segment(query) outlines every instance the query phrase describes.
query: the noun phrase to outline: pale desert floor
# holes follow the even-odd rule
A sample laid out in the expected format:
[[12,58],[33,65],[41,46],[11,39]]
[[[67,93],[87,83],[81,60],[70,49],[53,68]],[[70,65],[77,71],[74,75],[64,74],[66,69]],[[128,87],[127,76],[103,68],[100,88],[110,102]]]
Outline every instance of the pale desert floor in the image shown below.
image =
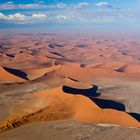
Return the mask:
[[138,37],[106,37],[99,35],[81,35],[77,34],[73,35],[63,34],[10,34],[7,33],[0,35],[0,140],[33,140],[37,139],[48,140],[55,140],[59,139],[66,140],[113,140],[138,140],[140,136],[140,84],[140,42]]

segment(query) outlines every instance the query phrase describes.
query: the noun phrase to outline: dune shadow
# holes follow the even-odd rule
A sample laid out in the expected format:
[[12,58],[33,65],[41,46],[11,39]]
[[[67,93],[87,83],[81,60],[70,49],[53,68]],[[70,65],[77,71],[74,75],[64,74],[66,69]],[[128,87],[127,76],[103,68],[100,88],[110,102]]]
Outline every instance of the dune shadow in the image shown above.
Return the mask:
[[59,58],[55,57],[47,56],[48,58],[58,60],[68,62],[74,62],[74,60],[72,60],[64,58]]
[[97,98],[94,97],[97,97],[101,95],[102,94],[98,92],[98,86],[94,85],[92,86],[94,87],[87,89],[79,89],[66,86],[62,86],[64,87],[62,88],[65,93],[73,94],[77,95],[75,94],[80,94],[85,96],[87,97],[95,103],[101,108],[108,108],[117,110],[121,111],[125,111],[125,105],[119,102],[113,101],[114,100],[109,100]]
[[86,48],[88,46],[84,44],[80,44],[78,45],[77,46],[77,47],[82,48]]
[[55,44],[49,44],[48,47],[53,48],[53,49],[57,47],[62,48],[60,47],[64,47],[64,45],[57,44],[53,43]]
[[11,58],[14,58],[14,55],[12,54],[6,54],[5,52],[5,55]]
[[75,82],[79,82],[79,81],[70,77],[67,78]]
[[125,72],[125,68],[127,67],[127,64],[115,70],[117,72]]
[[10,73],[21,78],[25,79],[26,80],[30,80],[26,77],[28,76],[26,73],[19,70],[6,67],[2,67],[5,68],[3,69]]
[[65,93],[74,94],[79,94],[89,97],[96,97],[100,96],[100,93],[97,92],[98,88],[99,87],[94,85],[92,88],[86,89],[81,89],[69,87],[67,86],[63,86],[63,88],[62,88]]
[[125,111],[125,105],[119,102],[117,102],[112,100],[108,100],[97,98],[90,98],[93,102],[97,104],[99,107],[103,109],[108,108],[117,110],[121,111]]
[[133,118],[134,118],[140,122],[140,114],[136,113],[131,113],[133,112],[127,114],[131,115]]
[[49,52],[55,55],[59,56],[63,58],[64,58],[66,57],[61,54],[56,52]]
[[[87,97],[100,107],[100,108],[105,109],[112,109],[120,111],[124,111],[124,113],[126,109],[124,104],[116,101],[104,99],[99,98],[98,95],[99,97],[101,93],[98,93],[98,86],[94,85],[92,86],[94,87],[87,89],[82,89],[74,88],[66,86],[62,86],[64,87],[62,88],[65,93],[71,94],[75,94],[75,95],[79,94]],[[127,113],[138,121],[140,122],[140,114],[131,112],[129,113],[130,112],[125,112]]]

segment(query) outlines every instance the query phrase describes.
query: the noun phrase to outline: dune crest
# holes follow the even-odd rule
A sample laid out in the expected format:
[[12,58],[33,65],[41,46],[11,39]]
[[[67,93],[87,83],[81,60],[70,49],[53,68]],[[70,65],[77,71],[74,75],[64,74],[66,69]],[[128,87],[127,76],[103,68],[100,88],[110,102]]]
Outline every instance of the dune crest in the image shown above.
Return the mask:
[[38,78],[42,76],[47,73],[52,72],[60,68],[62,66],[60,65],[56,65],[54,66],[53,66],[45,68],[33,69],[27,70],[23,70],[28,76],[27,77],[31,80],[37,79]]
[[73,87],[81,89],[90,88],[92,88],[92,85],[81,82],[80,82],[77,80],[70,78],[64,78],[63,83],[64,85]]

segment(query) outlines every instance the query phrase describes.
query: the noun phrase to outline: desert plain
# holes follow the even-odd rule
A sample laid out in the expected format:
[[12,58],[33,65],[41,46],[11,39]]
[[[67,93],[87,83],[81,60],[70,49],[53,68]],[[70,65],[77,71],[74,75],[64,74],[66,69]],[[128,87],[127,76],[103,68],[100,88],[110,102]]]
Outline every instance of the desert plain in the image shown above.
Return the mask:
[[131,36],[108,36],[97,34],[82,34],[36,33],[4,33],[0,35],[0,140],[33,140],[37,139],[46,140],[98,140],[139,140],[140,136],[140,84],[140,42],[139,37]]

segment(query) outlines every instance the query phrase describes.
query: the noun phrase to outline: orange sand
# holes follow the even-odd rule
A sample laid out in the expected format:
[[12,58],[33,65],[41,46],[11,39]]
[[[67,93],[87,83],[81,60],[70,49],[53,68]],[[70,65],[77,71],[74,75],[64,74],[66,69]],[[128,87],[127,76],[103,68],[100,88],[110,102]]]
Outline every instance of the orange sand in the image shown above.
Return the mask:
[[88,98],[81,95],[74,95],[66,94],[62,91],[62,87],[58,87],[60,88],[49,89],[35,93],[34,95],[38,97],[42,96],[47,98],[47,106],[51,108],[53,110],[51,110],[53,113],[54,109],[59,112],[61,110],[58,106],[62,106],[63,110],[62,108],[63,111],[65,111],[65,107],[67,107],[72,109],[68,111],[72,111],[73,113],[72,119],[74,119],[82,121],[100,123],[115,124],[129,126],[136,127],[140,127],[140,123],[129,115],[127,113],[111,109],[102,109],[99,107],[93,102]]
[[[108,78],[127,78],[132,76],[135,80],[140,79],[140,75],[139,47],[133,45],[131,40],[125,38],[123,41],[117,40],[103,40],[99,41],[100,37],[90,39],[88,36],[84,41],[79,36],[68,41],[63,40],[61,42],[59,37],[46,38],[46,37],[39,39],[37,34],[38,40],[32,38],[32,36],[28,37],[18,36],[13,36],[8,42],[6,38],[4,42],[9,44],[7,49],[2,50],[1,60],[0,64],[4,66],[8,66],[17,67],[24,71],[28,76],[31,81],[38,78],[42,77],[49,72],[53,72],[54,75],[62,78],[60,85],[64,85],[81,89],[91,88],[91,84],[93,84],[95,79],[107,77]],[[33,104],[37,107],[32,108],[32,102],[25,102],[27,109],[29,112],[19,114],[8,118],[0,124],[0,129],[8,129],[12,128],[28,123],[36,121],[45,121],[65,119],[72,119],[80,121],[90,122],[97,123],[116,124],[120,125],[136,127],[140,127],[140,123],[128,114],[127,113],[111,109],[102,109],[87,97],[81,95],[77,95],[67,94],[63,92],[62,87],[56,87],[58,88],[49,89],[34,93],[34,98],[40,101]],[[24,82],[25,80],[10,73],[3,69],[3,67],[0,67],[0,83]],[[14,58],[10,59],[6,54],[14,54]],[[53,48],[49,47],[50,43],[55,44]],[[59,45],[60,41],[63,45],[60,47]],[[85,45],[85,47],[81,47],[80,45]],[[4,39],[0,39],[2,43]],[[57,63],[62,65],[54,65]],[[40,69],[36,69],[37,66]],[[83,67],[80,65],[83,64]]]
[[3,67],[0,67],[0,82],[4,83],[8,83],[19,82],[24,82],[27,80],[25,80],[10,73],[3,69]]
[[62,66],[60,65],[55,65],[57,66],[52,66],[50,67],[37,69],[27,70],[23,70],[28,76],[27,77],[31,80],[37,79],[38,78],[44,75],[45,74],[50,73],[48,72],[52,72],[60,68]]
[[130,73],[128,74],[140,73],[140,65],[125,65],[121,67],[116,70],[120,70],[121,72]]

